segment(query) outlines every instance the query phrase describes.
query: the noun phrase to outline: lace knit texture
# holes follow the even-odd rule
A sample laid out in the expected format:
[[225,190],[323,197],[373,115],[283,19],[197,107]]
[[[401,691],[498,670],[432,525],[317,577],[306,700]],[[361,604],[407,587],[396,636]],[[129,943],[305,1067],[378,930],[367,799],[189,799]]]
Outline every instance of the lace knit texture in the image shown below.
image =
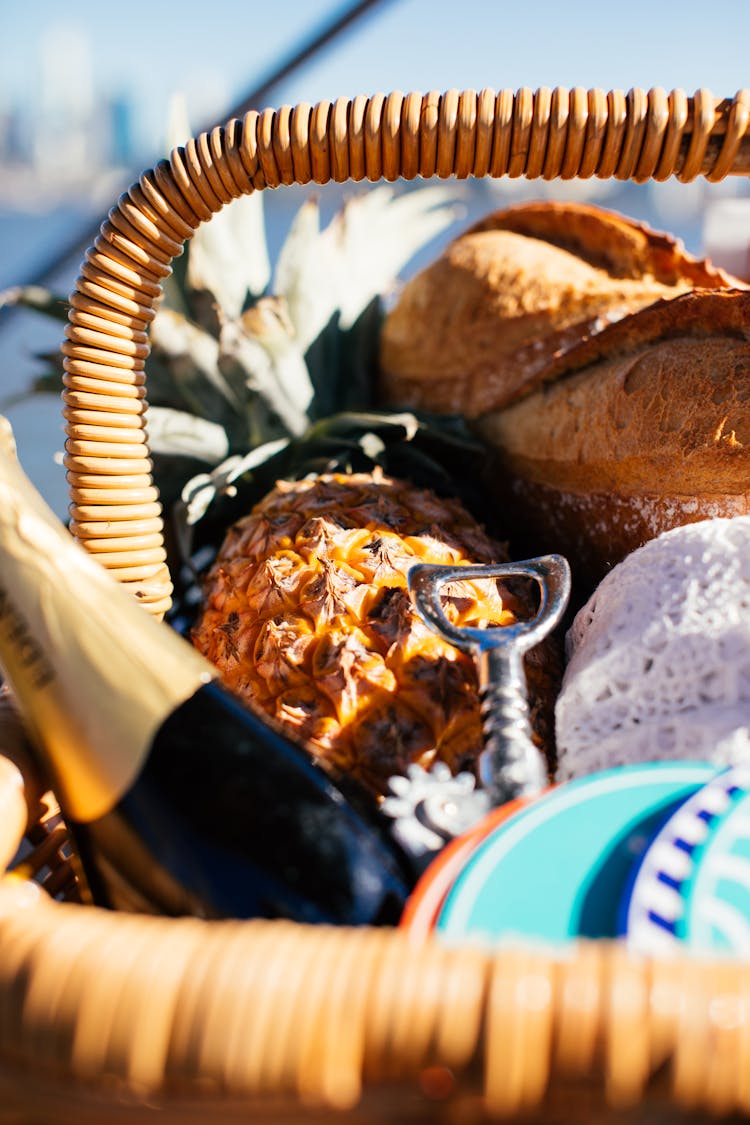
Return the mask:
[[750,517],[710,520],[670,530],[635,551],[609,573],[574,620],[566,639],[568,662],[556,710],[560,781],[619,764],[652,760],[703,759],[721,764],[750,760]]

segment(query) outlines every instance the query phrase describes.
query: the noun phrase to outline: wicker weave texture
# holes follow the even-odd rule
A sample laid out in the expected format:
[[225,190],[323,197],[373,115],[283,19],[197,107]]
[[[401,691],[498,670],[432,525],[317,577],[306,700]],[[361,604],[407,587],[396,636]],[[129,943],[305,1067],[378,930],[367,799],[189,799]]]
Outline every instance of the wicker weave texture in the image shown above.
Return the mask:
[[145,362],[149,349],[147,331],[172,261],[200,224],[240,195],[278,185],[426,177],[614,178],[641,181],[675,176],[686,182],[702,174],[710,180],[750,172],[750,90],[720,101],[701,89],[690,99],[681,90],[613,91],[544,88],[537,90],[391,94],[254,112],[199,136],[142,176],[111,210],[80,270],[64,344],[66,452],[73,534],[158,617],[170,607],[171,584],[166,564],[159,497],[152,480],[145,420]]

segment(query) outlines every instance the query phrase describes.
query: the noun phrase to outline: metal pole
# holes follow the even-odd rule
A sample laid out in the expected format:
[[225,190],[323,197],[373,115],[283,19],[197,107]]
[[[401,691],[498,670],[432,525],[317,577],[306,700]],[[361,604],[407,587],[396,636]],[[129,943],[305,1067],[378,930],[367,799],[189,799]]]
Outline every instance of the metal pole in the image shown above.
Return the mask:
[[252,109],[260,109],[273,88],[312,58],[368,13],[378,7],[382,7],[390,0],[360,0],[342,11],[323,27],[307,42],[292,50],[287,58],[279,62],[270,74],[237,106],[232,109],[227,118],[240,117]]

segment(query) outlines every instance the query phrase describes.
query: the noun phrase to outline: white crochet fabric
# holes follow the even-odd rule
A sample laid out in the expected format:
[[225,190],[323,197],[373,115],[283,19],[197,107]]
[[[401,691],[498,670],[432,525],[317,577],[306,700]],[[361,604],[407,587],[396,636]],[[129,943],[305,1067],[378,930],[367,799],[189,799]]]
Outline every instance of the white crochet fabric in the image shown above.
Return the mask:
[[750,516],[727,519],[714,519],[673,529],[635,551],[609,573],[575,619],[566,639],[568,662],[556,708],[559,781],[618,764],[651,760],[702,759],[722,764],[750,760]]

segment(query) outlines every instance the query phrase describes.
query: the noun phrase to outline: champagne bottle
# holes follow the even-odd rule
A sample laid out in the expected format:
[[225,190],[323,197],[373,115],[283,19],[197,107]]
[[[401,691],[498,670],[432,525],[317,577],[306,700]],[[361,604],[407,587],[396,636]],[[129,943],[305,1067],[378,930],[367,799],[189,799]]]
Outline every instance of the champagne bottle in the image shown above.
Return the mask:
[[0,660],[71,833],[87,900],[114,908],[211,917],[284,917],[300,921],[357,924],[395,923],[410,888],[408,861],[388,834],[373,801],[353,784],[345,786],[316,763],[308,752],[228,693],[217,681],[218,671],[170,627],[154,620],[71,537],[27,479],[15,457],[8,423],[0,420]]

